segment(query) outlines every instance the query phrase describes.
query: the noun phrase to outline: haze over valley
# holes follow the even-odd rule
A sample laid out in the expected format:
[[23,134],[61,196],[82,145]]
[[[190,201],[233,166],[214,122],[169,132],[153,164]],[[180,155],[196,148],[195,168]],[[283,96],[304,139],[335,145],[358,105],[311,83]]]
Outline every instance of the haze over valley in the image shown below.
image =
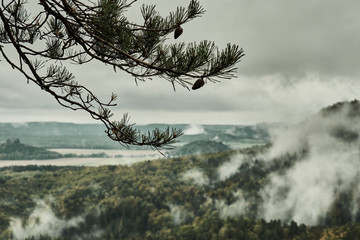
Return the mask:
[[[254,126],[216,126],[185,125],[183,140],[172,154],[142,160],[138,162],[109,163],[105,159],[116,158],[115,154],[96,159],[100,162],[105,160],[99,167],[69,165],[65,166],[33,165],[39,163],[30,159],[31,165],[4,167],[0,169],[1,192],[0,238],[24,239],[33,237],[37,239],[148,239],[152,238],[159,239],[175,236],[179,239],[205,238],[226,239],[233,237],[251,239],[335,239],[341,235],[345,239],[354,239],[358,236],[360,216],[360,163],[359,136],[360,102],[341,102],[323,109],[317,114],[291,126],[280,124],[261,124]],[[26,128],[36,132],[36,125],[52,126],[50,133],[61,127],[73,126],[55,134],[63,148],[58,152],[67,153],[61,133],[72,134],[71,140],[83,138],[86,131],[80,129],[91,126],[56,123],[8,124],[6,128],[21,132]],[[109,147],[103,151],[117,151],[104,141],[97,144]],[[48,140],[48,146],[55,150],[55,142]],[[95,150],[83,146],[82,153]],[[42,136],[51,139],[51,135],[41,131]],[[88,146],[94,146],[89,137]],[[143,150],[133,149],[134,152]]]

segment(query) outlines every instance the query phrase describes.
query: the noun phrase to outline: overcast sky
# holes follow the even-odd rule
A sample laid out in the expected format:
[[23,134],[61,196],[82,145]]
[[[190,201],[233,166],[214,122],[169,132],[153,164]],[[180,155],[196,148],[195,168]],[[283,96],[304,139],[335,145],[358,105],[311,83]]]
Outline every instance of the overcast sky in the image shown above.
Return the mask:
[[[222,48],[228,42],[242,46],[246,54],[238,65],[237,77],[220,83],[209,83],[197,91],[189,91],[180,87],[174,92],[170,83],[157,79],[136,85],[132,77],[113,72],[112,68],[97,64],[80,66],[73,69],[78,80],[87,85],[97,95],[106,100],[112,91],[118,94],[118,106],[112,109],[119,120],[126,111],[132,116],[131,121],[139,124],[154,123],[239,124],[254,124],[260,122],[295,122],[300,121],[317,112],[322,108],[336,102],[358,98],[360,83],[359,77],[360,73],[360,1],[350,0],[345,1],[331,0],[270,0],[266,1],[254,0],[202,0],[201,3],[206,11],[205,15],[183,26],[184,33],[178,40],[189,42],[205,40],[212,40]],[[2,60],[0,64],[0,122],[46,121],[95,122],[87,114],[64,109],[49,95],[31,83],[27,84],[25,79]],[[189,1],[140,0],[129,13],[135,20],[140,14],[139,8],[143,2],[156,4],[163,15],[181,5],[187,6]]]

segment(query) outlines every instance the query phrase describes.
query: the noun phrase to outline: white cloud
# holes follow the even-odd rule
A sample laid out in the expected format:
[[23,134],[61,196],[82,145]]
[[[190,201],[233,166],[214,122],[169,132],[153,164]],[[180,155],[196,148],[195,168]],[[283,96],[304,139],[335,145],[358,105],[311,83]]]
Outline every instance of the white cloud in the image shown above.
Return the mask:
[[53,238],[57,238],[60,237],[63,229],[76,226],[85,220],[80,216],[72,218],[68,220],[59,219],[54,213],[48,205],[42,200],[38,200],[35,209],[31,213],[28,218],[24,223],[22,218],[13,218],[10,223],[10,228],[12,232],[15,239],[20,240],[29,238],[33,237],[38,238],[41,236],[49,236]]

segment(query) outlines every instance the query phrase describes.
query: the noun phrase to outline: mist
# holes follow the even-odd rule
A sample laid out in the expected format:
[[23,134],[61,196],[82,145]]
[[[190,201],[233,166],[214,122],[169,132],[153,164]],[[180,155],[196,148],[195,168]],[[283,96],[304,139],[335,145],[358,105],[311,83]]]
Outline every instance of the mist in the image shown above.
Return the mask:
[[196,185],[201,186],[209,184],[210,180],[209,179],[204,173],[203,171],[197,168],[193,168],[183,173],[181,177],[183,181],[188,181]]
[[248,203],[244,198],[241,191],[240,190],[234,193],[233,194],[233,195],[236,199],[236,201],[230,204],[226,204],[225,200],[214,200],[216,209],[219,211],[219,216],[224,219],[231,217],[241,216],[246,214],[246,210],[248,206]]
[[[284,221],[294,220],[298,222],[313,225],[323,223],[326,216],[337,195],[355,187],[355,195],[359,195],[359,183],[360,155],[359,142],[360,124],[350,102],[339,106],[334,105],[336,109],[325,111],[299,124],[293,128],[275,135],[273,147],[268,151],[268,160],[280,157],[286,153],[295,154],[301,154],[301,150],[307,152],[294,165],[284,173],[276,173],[270,176],[270,182],[262,192],[264,203],[262,215],[266,220],[275,219],[280,219]],[[359,206],[355,197],[348,210],[354,215]]]
[[175,204],[169,203],[166,205],[170,208],[170,212],[172,216],[173,221],[175,225],[179,225],[185,222],[187,219],[192,218],[194,217],[193,213],[186,211],[183,206]]
[[[279,219],[288,224],[291,220],[309,225],[325,224],[327,217],[340,194],[352,192],[350,201],[344,210],[350,213],[352,221],[356,220],[360,204],[360,149],[359,144],[360,126],[358,106],[358,102],[348,102],[335,105],[289,128],[272,132],[272,146],[264,153],[253,158],[263,161],[268,167],[275,164],[289,164],[280,171],[274,171],[267,176],[267,181],[260,192],[262,203],[257,212],[257,217],[267,221]],[[240,190],[235,190],[233,194],[236,200],[229,204],[222,200],[214,200],[221,217],[243,216],[247,214],[245,210],[248,203],[242,196]],[[244,157],[240,154],[222,165],[218,168],[219,180],[224,181],[230,176],[238,172]]]
[[77,225],[85,221],[83,218],[79,216],[72,218],[68,220],[63,220],[58,218],[51,209],[49,205],[43,200],[37,200],[36,206],[33,210],[25,222],[23,218],[13,218],[10,223],[10,229],[13,235],[14,239],[20,240],[24,239],[33,238],[37,239],[41,236],[45,236],[53,238],[57,238],[61,236],[63,230],[67,228],[79,226]]
[[206,132],[204,128],[200,125],[196,124],[191,124],[183,131],[184,135],[191,135],[206,134]]
[[227,179],[237,173],[239,168],[243,162],[244,157],[242,156],[244,155],[240,154],[233,157],[228,161],[219,166],[217,170],[218,175],[218,179],[219,181],[223,181]]

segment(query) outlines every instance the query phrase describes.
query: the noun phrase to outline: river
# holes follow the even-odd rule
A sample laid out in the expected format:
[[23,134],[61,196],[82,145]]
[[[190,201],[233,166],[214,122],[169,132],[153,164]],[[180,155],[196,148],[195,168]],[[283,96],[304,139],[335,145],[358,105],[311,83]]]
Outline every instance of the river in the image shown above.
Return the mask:
[[97,149],[47,149],[64,154],[88,155],[92,154],[103,153],[110,157],[102,158],[81,157],[65,158],[43,160],[0,160],[0,167],[12,166],[39,165],[45,165],[68,166],[90,166],[113,165],[130,165],[134,163],[149,160],[159,159],[164,158],[159,152],[150,150],[119,150]]

